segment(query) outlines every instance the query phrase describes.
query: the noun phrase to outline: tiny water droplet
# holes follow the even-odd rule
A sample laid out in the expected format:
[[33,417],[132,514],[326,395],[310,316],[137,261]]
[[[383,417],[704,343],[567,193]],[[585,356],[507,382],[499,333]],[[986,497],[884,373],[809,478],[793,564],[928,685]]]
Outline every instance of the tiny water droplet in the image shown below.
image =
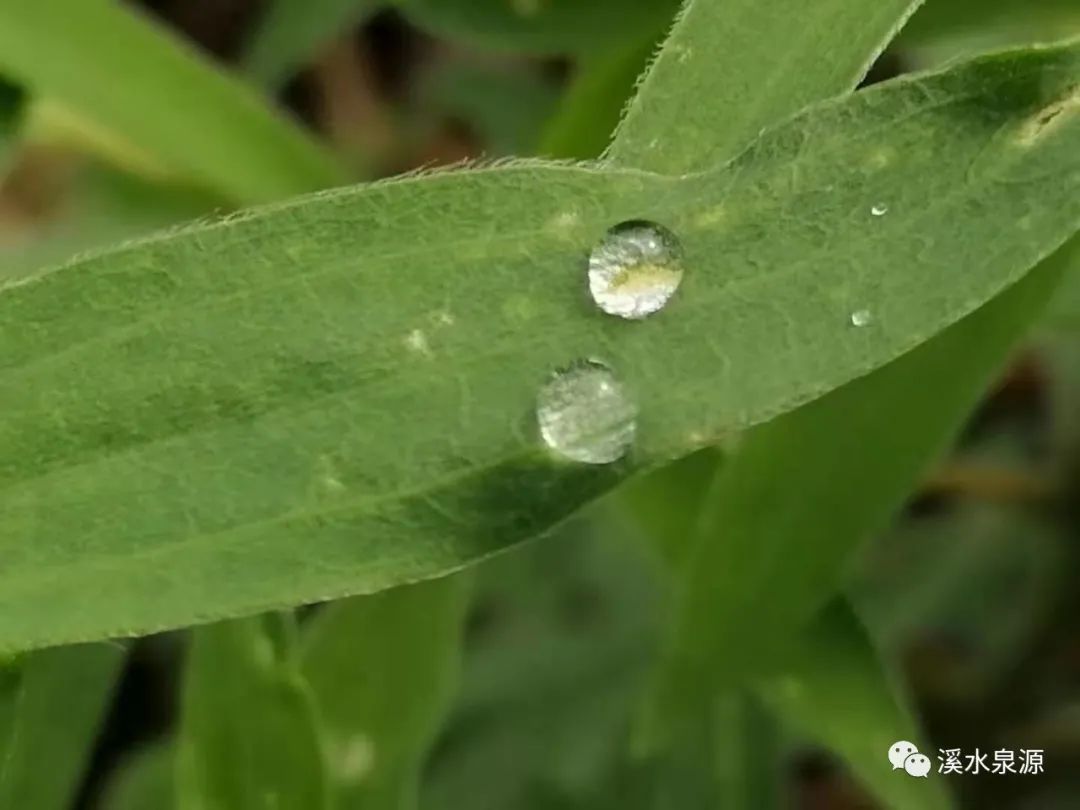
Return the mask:
[[872,313],[869,310],[864,309],[853,312],[851,315],[850,319],[853,326],[858,327],[863,327],[869,325],[873,319]]
[[583,463],[604,464],[616,461],[626,453],[635,438],[637,409],[624,386],[609,367],[601,362],[592,359],[579,361],[555,372],[541,390],[537,400],[537,419],[542,439],[547,446],[563,457]]
[[871,209],[871,214],[876,217],[881,217],[887,214],[889,209],[887,204],[883,203],[876,203]]
[[592,298],[604,312],[629,319],[643,318],[663,308],[681,283],[683,273],[681,244],[673,233],[660,225],[644,221],[631,221],[613,227],[590,254],[588,272],[589,287]]

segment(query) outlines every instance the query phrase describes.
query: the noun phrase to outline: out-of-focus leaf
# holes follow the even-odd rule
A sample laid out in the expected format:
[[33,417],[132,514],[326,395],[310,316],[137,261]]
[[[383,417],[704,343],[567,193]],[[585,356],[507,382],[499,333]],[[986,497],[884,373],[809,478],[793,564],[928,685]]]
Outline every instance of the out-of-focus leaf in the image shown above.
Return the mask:
[[[22,662],[18,657],[5,657],[0,660],[0,763],[6,763],[14,741],[14,734],[18,717],[18,710],[22,692],[22,681],[23,677]],[[0,778],[5,773],[0,770]]]
[[272,88],[278,86],[316,54],[318,49],[338,33],[358,24],[385,4],[382,0],[271,0],[267,5],[245,58],[246,70],[260,83]]
[[259,617],[209,625],[193,632],[183,691],[183,713],[177,752],[177,807],[184,810],[323,810],[332,805],[312,694],[299,672],[291,616],[270,614]]
[[458,675],[462,616],[467,601],[468,581],[462,574],[330,604],[313,621],[304,640],[303,670],[318,703],[330,762],[330,773],[337,799],[335,806],[345,810],[392,810],[415,807],[420,770],[431,742],[444,717]]
[[1080,34],[1080,6],[1073,0],[935,0],[924,5],[900,34],[895,45],[909,63],[922,67],[940,64],[947,60],[995,48],[1032,42],[1048,42]]
[[[155,183],[90,162],[74,169],[61,206],[51,215],[29,226],[16,238],[0,247],[0,281],[27,275],[45,266],[67,260],[78,253],[120,242],[193,219],[213,209],[216,200],[195,189],[164,183]],[[62,165],[69,157],[63,154],[42,153],[42,161],[54,159]]]
[[[795,652],[787,651],[781,663],[767,670],[766,676],[747,680],[746,686],[732,687],[702,704],[702,712],[710,716],[716,748],[713,768],[719,792],[732,807],[774,807],[778,799],[768,789],[779,780],[771,754],[767,724],[754,714],[760,709],[742,693],[745,687],[759,691],[779,721],[796,727],[806,736],[843,757],[890,808],[942,808],[950,806],[936,787],[917,790],[881,776],[882,753],[897,739],[919,741],[913,716],[890,678],[868,635],[847,605],[837,602],[827,608],[792,641]],[[708,449],[620,490],[620,500],[676,570],[684,563],[693,535],[692,520],[701,514],[711,483],[719,472],[718,451]],[[744,616],[743,621],[753,633],[756,617]],[[685,746],[685,730],[678,741]]]
[[934,810],[951,807],[942,779],[911,778],[905,771],[892,771],[887,758],[891,746],[898,741],[909,741],[930,758],[936,771],[936,751],[926,744],[905,696],[884,673],[883,665],[866,630],[847,604],[839,601],[827,607],[797,639],[788,664],[755,684],[755,688],[775,714],[807,737],[839,754],[858,778],[866,784],[889,810]]
[[637,0],[631,3],[620,0],[485,0],[400,0],[401,9],[418,25],[436,34],[453,38],[479,47],[546,54],[575,52],[594,53],[657,30],[676,13],[680,0]]
[[[0,650],[155,629],[345,594],[369,592],[453,570],[549,528],[628,476],[804,403],[912,349],[1008,286],[1072,234],[1080,220],[1080,116],[1069,106],[1080,65],[1080,44],[1002,54],[823,104],[765,135],[737,161],[706,173],[669,178],[626,169],[523,163],[408,179],[303,199],[126,246],[4,287],[0,295],[0,394],[6,413],[0,428]],[[620,464],[581,466],[553,459],[535,433],[536,392],[555,369],[597,355],[618,372],[640,412],[633,452]],[[661,222],[680,236],[687,270],[681,290],[661,315],[635,325],[600,316],[585,295],[585,256],[612,225],[641,217]],[[851,312],[871,308],[876,322],[856,330]],[[870,215],[882,197],[891,205],[885,218]]]
[[[1075,296],[1073,329],[1063,332],[1052,330],[1042,335],[1040,355],[1049,370],[1050,384],[1050,401],[1052,412],[1052,441],[1061,454],[1058,460],[1061,468],[1068,468],[1080,455],[1080,260],[1074,264],[1074,271],[1061,290]],[[1064,303],[1060,294],[1054,303],[1059,307]]]
[[602,795],[616,794],[617,768],[634,702],[644,681],[657,626],[658,604],[653,560],[600,515],[572,521],[542,543],[530,544],[479,566],[461,693],[448,728],[438,745],[425,782],[421,806],[433,810],[495,810],[557,806],[596,808]]
[[67,810],[83,777],[99,726],[124,657],[124,649],[117,644],[104,643],[48,649],[31,654],[0,668],[0,810]]
[[649,36],[641,42],[583,58],[556,115],[549,121],[540,140],[539,153],[548,157],[572,159],[589,159],[601,155],[608,146],[628,101],[632,97],[636,82],[657,49],[656,36]]
[[119,770],[101,803],[102,810],[171,810],[175,805],[175,749],[171,744],[161,743],[141,749],[122,763]]
[[645,77],[615,136],[608,156],[623,165],[674,174],[698,170],[729,160],[765,127],[775,125],[805,106],[853,88],[920,0],[820,0],[796,11],[786,4],[749,0],[691,0]]
[[451,62],[438,64],[420,83],[418,105],[423,114],[447,116],[466,125],[478,137],[489,154],[499,156],[528,154],[534,151],[537,133],[555,105],[557,94],[553,83],[530,70],[517,70],[505,65],[486,66],[470,63]]
[[200,183],[240,203],[261,202],[337,184],[342,174],[331,158],[293,124],[266,108],[255,93],[209,65],[188,47],[129,8],[109,0],[44,0],[0,4],[0,68],[27,86],[33,93],[57,98],[89,120],[108,129]]
[[942,516],[914,521],[878,538],[852,577],[850,593],[881,645],[901,652],[922,641],[941,648],[943,657],[951,657],[937,686],[940,691],[951,691],[950,699],[976,698],[996,686],[1025,655],[1025,647],[1058,602],[1064,561],[1059,539],[1044,525],[1014,508],[975,503]]
[[673,566],[678,566],[690,551],[704,499],[718,473],[723,456],[719,448],[709,447],[695,452],[668,466],[634,480],[619,489],[615,497],[617,503],[648,536],[653,547]]
[[25,99],[25,93],[21,87],[6,80],[0,75],[0,179],[6,170],[8,152],[18,132],[21,121]]
[[1052,302],[1045,323],[1047,327],[1074,335],[1080,333],[1080,258],[1073,268],[1067,275]]

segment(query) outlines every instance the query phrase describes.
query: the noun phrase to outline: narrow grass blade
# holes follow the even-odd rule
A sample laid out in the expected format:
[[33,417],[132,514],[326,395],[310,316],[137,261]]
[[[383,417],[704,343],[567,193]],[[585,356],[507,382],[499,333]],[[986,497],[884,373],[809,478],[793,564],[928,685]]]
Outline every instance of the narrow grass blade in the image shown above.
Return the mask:
[[181,810],[224,808],[231,810],[328,810],[332,805],[312,694],[299,672],[291,616],[271,614],[256,618],[230,621],[194,630],[183,690],[183,713],[178,745],[177,806]]
[[841,756],[857,777],[866,784],[889,810],[943,810],[951,805],[942,779],[913,778],[903,771],[894,771],[888,759],[888,752],[896,741],[911,742],[935,764],[937,752],[928,745],[915,723],[905,695],[883,673],[883,667],[867,632],[846,602],[837,601],[822,612],[795,642],[796,651],[788,665],[754,685],[768,706],[802,735],[816,741]]
[[460,638],[469,585],[463,574],[334,603],[316,617],[304,640],[303,671],[312,687],[324,725],[336,802],[340,810],[393,810],[416,807],[420,768],[448,705],[460,665]]
[[105,643],[51,649],[30,654],[0,670],[0,810],[68,810],[85,773],[102,718],[124,658],[124,649],[117,644]]
[[100,804],[101,810],[172,810],[175,806],[175,751],[172,743],[159,743],[139,749],[125,758]]
[[921,0],[817,0],[811,7],[796,9],[787,4],[749,0],[690,0],[642,83],[617,132],[608,155],[620,164],[669,173],[695,171],[728,160],[756,136],[763,127],[774,125],[809,104],[852,89]]
[[271,0],[265,10],[245,59],[247,72],[259,83],[272,88],[278,86],[316,54],[317,50],[336,35],[345,32],[384,5],[383,0]]
[[292,123],[266,108],[262,100],[238,81],[219,72],[186,45],[124,5],[106,0],[42,0],[0,4],[0,68],[25,84],[34,93],[58,99],[89,120],[115,133],[184,175],[239,203],[261,202],[337,184],[342,176],[334,161]]

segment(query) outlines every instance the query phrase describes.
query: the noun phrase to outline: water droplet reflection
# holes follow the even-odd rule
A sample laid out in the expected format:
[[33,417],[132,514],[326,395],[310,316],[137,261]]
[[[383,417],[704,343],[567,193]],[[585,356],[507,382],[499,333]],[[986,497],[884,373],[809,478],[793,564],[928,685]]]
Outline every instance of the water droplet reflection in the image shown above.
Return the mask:
[[609,367],[597,360],[582,360],[554,373],[539,393],[537,401],[537,419],[542,439],[549,448],[567,459],[590,464],[603,464],[613,462],[624,456],[635,439],[637,408],[623,385]]
[[595,302],[604,312],[629,319],[643,318],[663,308],[678,288],[683,276],[681,243],[673,233],[660,225],[643,221],[631,221],[612,228],[589,256],[588,280],[590,292]]

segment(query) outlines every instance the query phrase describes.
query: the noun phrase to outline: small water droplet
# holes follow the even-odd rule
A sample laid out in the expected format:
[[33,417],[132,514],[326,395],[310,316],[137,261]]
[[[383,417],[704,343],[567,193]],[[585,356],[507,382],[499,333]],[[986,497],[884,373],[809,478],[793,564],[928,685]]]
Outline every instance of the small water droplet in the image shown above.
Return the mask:
[[643,221],[631,221],[612,228],[590,254],[588,272],[589,289],[593,299],[604,312],[630,319],[643,318],[663,308],[677,289],[683,276],[681,243],[674,234],[657,224]]
[[853,326],[858,327],[863,327],[869,325],[873,319],[872,313],[869,310],[864,309],[853,312],[850,317],[850,320]]
[[627,451],[635,438],[637,410],[624,386],[608,366],[596,360],[581,360],[555,372],[539,393],[537,404],[537,416],[541,437],[547,446],[565,458],[589,464],[604,464],[619,460]]
[[876,217],[881,217],[887,214],[889,209],[887,204],[883,203],[876,203],[871,209],[871,214]]

